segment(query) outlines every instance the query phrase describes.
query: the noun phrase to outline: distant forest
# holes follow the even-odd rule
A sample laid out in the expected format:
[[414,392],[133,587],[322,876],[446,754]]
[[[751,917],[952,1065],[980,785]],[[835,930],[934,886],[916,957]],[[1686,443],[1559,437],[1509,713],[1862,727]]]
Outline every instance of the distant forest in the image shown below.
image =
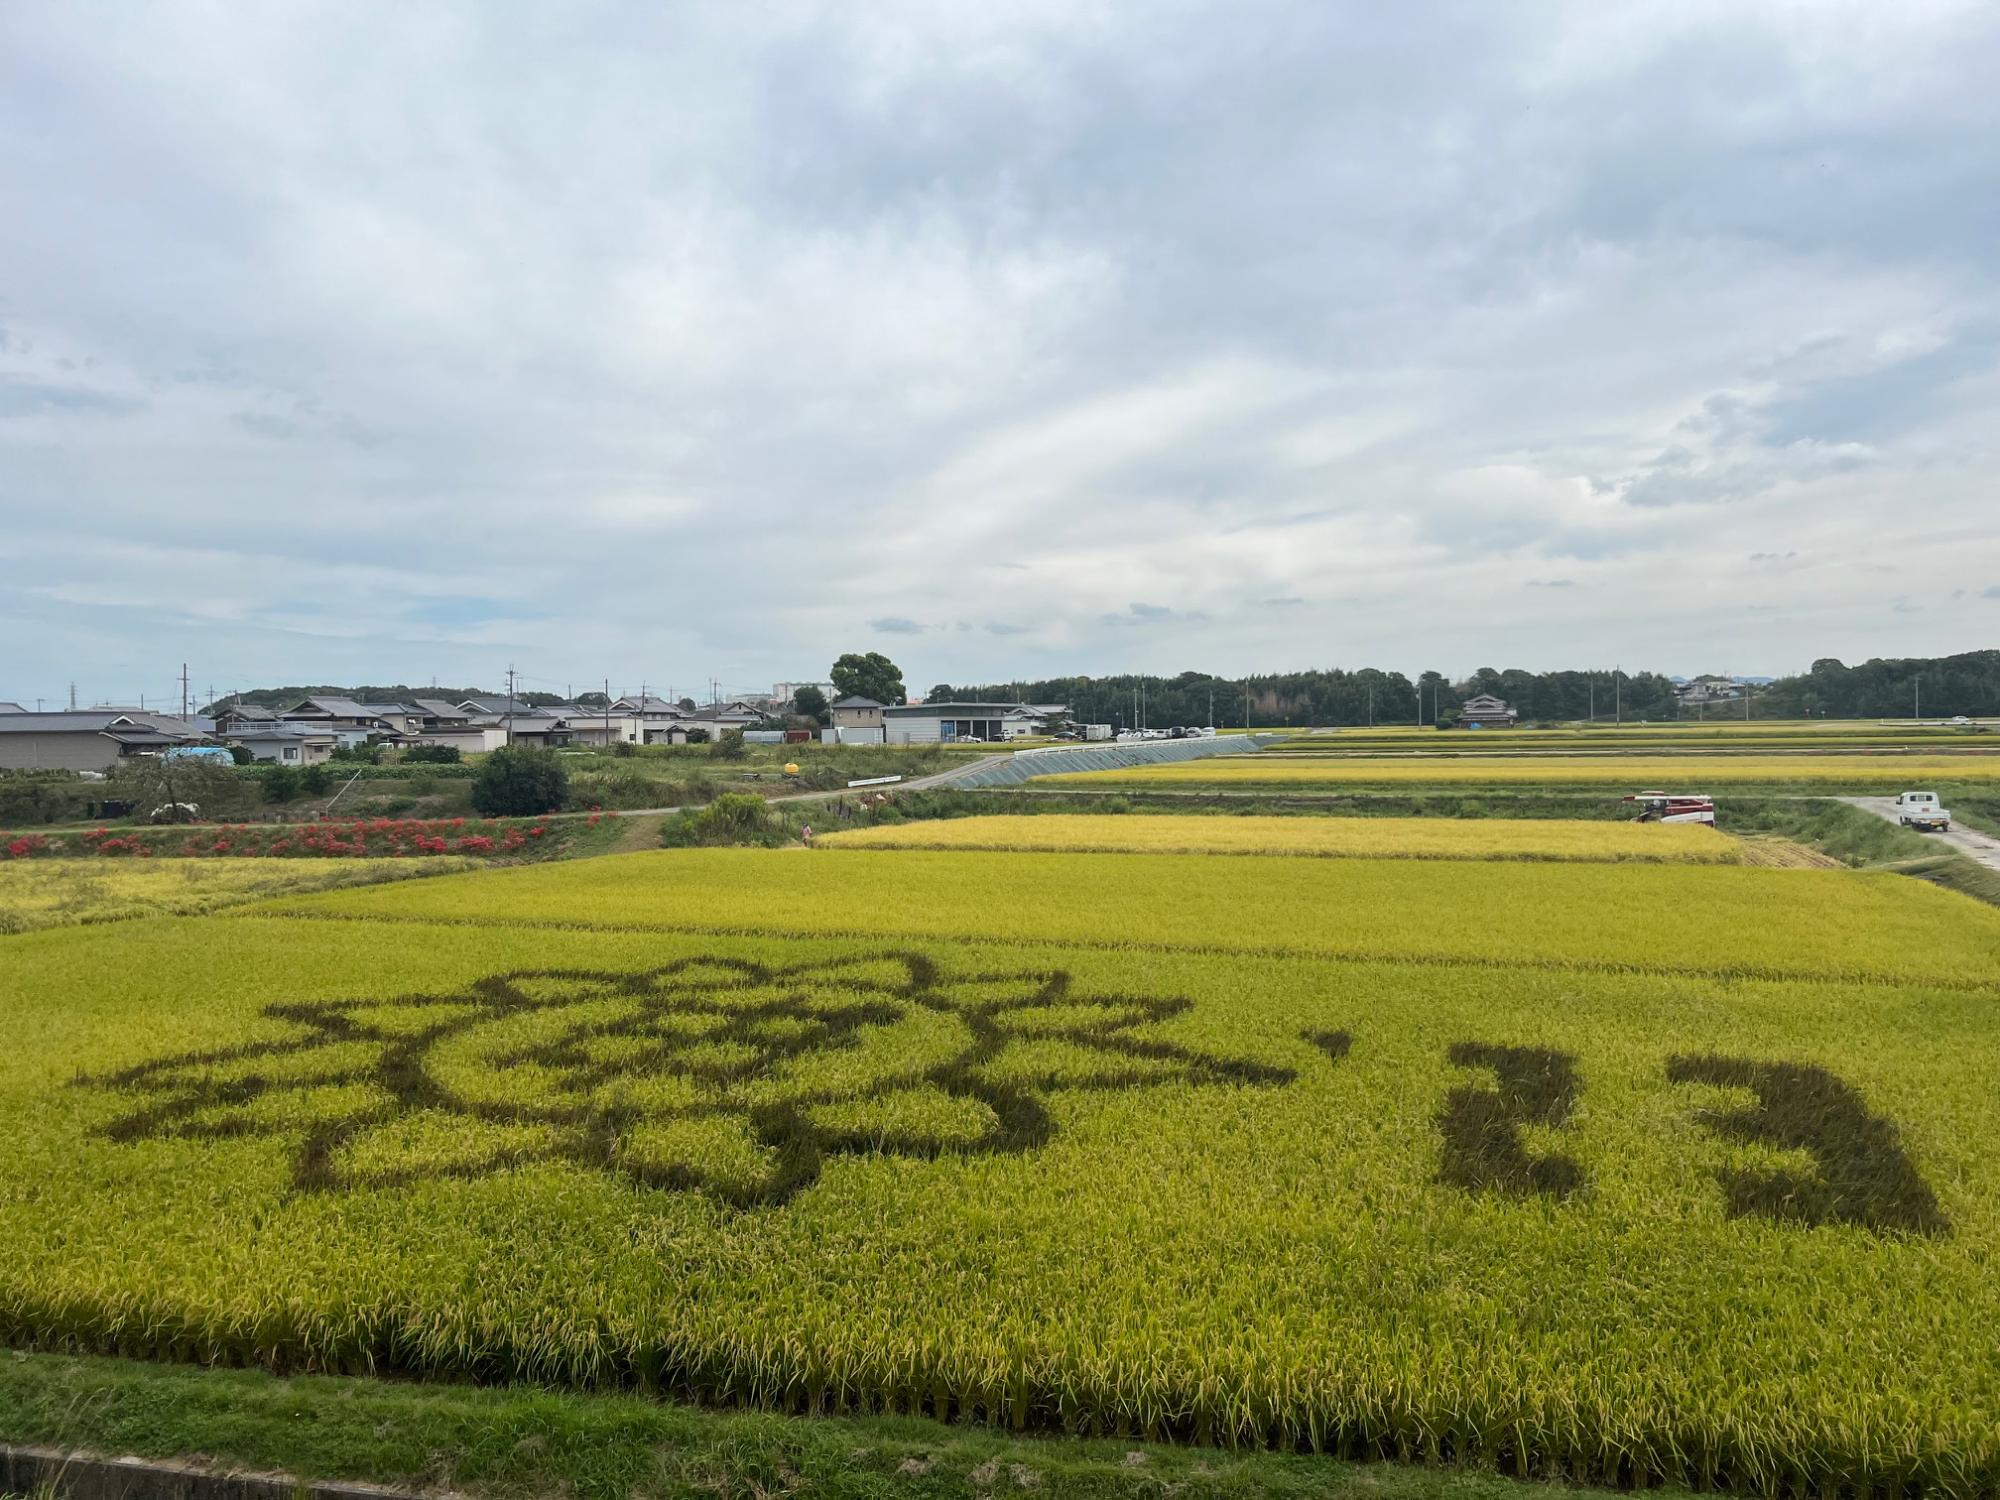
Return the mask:
[[[1489,692],[1512,704],[1524,722],[1670,720],[1683,713],[1672,680],[1661,674],[1483,668],[1456,682],[1429,671],[1414,681],[1404,674],[1374,669],[1311,671],[1226,678],[1190,671],[1174,676],[1067,677],[1004,684],[935,686],[929,697],[1069,704],[1077,720],[1129,726],[1140,713],[1146,725],[1244,726],[1246,688],[1250,724],[1312,726],[1452,722],[1466,698]],[[1752,688],[1747,707],[1751,718],[1907,718],[1920,709],[1923,717],[2000,714],[2000,650],[1983,650],[1939,658],[1873,659],[1851,668],[1833,657],[1815,661],[1809,672]],[[1711,719],[1742,715],[1746,706],[1741,701],[1708,705]]]
[[[1317,670],[1226,678],[1189,670],[1174,676],[1067,677],[987,685],[936,684],[926,696],[932,700],[1067,703],[1078,721],[1130,726],[1141,718],[1148,726],[1246,724],[1258,725],[1327,726],[1451,722],[1467,697],[1489,692],[1514,705],[1523,722],[1671,720],[1683,714],[1671,679],[1654,672],[1479,670],[1456,682],[1431,671],[1414,680],[1402,673],[1367,669]],[[1983,650],[1939,658],[1875,659],[1851,667],[1832,657],[1815,661],[1809,672],[1752,688],[1747,710],[1751,718],[1890,718],[2000,715],[2000,650]],[[487,694],[481,689],[400,685],[319,685],[260,689],[223,699],[283,708],[309,696],[340,695],[362,702],[407,701],[419,696],[455,702]],[[1708,705],[1709,718],[1741,716],[1746,706],[1740,701]],[[530,705],[562,702],[558,695],[522,691],[518,696]],[[602,694],[580,694],[578,703],[599,704]]]

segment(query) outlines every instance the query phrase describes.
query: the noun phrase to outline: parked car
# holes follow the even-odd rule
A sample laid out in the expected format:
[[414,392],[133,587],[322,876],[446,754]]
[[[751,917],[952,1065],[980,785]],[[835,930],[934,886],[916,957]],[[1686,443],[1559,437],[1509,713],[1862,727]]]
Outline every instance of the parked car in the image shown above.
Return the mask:
[[1913,827],[1923,831],[1950,831],[1950,813],[1942,804],[1937,793],[1926,791],[1907,791],[1897,796],[1896,807],[1899,824],[1905,827]]

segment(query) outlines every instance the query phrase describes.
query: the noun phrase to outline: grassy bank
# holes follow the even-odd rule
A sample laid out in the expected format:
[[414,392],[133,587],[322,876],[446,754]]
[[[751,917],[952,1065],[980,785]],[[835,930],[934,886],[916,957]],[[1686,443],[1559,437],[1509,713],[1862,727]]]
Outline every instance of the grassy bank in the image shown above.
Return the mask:
[[584,1500],[824,1497],[828,1500],[968,1500],[1013,1491],[1059,1500],[1135,1500],[1269,1497],[1273,1500],[1537,1500],[1558,1490],[1479,1474],[1268,1453],[1059,1438],[1023,1439],[916,1418],[802,1418],[709,1410],[638,1397],[574,1395],[521,1387],[491,1388],[165,1367],[113,1359],[0,1354],[0,1440],[156,1458],[201,1454],[219,1466],[280,1470],[309,1479],[342,1478],[506,1497],[563,1494]]

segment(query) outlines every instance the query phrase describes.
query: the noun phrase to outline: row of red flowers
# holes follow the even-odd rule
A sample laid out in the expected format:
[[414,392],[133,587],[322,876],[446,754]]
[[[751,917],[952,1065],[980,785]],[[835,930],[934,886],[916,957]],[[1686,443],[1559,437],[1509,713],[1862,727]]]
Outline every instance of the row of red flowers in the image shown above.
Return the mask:
[[[46,856],[151,857],[403,857],[453,854],[502,857],[563,842],[562,830],[545,819],[468,819],[461,817],[434,820],[373,818],[294,824],[232,824],[114,830],[102,827],[79,833],[0,835],[0,853],[11,861]],[[592,809],[587,823],[592,827],[614,814]]]

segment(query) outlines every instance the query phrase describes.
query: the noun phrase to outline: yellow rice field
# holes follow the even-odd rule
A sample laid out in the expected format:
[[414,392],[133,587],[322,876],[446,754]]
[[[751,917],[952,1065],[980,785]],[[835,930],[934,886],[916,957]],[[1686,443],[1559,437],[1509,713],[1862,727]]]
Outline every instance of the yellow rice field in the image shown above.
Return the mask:
[[1052,814],[931,820],[834,833],[819,840],[826,847],[1305,856],[1737,863],[1738,842],[1707,827],[1580,820],[1266,817]]
[[1098,772],[1037,777],[1036,785],[1236,785],[1285,786],[1403,784],[1590,784],[1700,791],[1721,783],[1808,782],[1876,787],[1922,786],[1926,783],[2000,779],[2000,755],[1719,755],[1715,756],[1532,755],[1476,756],[1223,757]]

